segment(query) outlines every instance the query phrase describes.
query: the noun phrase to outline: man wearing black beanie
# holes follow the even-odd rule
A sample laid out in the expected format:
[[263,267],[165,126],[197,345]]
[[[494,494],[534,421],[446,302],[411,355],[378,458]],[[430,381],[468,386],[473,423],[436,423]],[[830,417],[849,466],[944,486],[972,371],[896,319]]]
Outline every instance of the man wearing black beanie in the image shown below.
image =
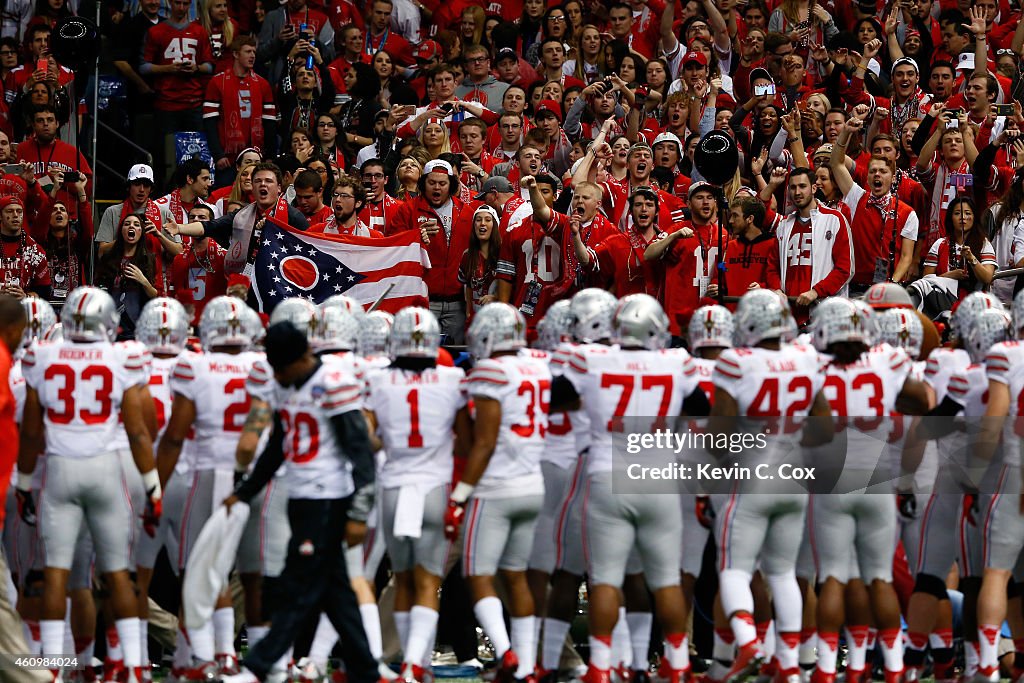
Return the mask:
[[351,683],[377,683],[379,667],[369,650],[354,592],[350,587],[342,547],[359,544],[366,532],[366,520],[373,503],[375,470],[369,436],[362,408],[361,389],[355,377],[343,368],[323,363],[312,353],[305,335],[289,321],[270,325],[265,340],[267,359],[282,390],[274,397],[274,427],[270,440],[251,473],[224,502],[229,508],[237,501],[247,502],[263,488],[286,458],[289,462],[285,477],[289,493],[288,514],[292,532],[284,570],[278,580],[280,593],[289,597],[272,610],[270,632],[249,651],[240,674],[221,679],[228,683],[253,683],[264,678],[274,663],[284,654],[302,623],[313,613],[323,611],[338,632],[343,648],[342,656]]

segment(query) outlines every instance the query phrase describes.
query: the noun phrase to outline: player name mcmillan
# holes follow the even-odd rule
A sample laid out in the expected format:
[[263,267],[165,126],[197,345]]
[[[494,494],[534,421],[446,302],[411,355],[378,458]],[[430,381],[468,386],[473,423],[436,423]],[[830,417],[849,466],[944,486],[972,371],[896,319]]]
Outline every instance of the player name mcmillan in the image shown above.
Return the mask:
[[777,479],[782,480],[815,480],[815,468],[795,465],[789,463],[771,464],[764,463],[751,467],[735,463],[719,465],[707,463],[697,464],[672,463],[654,467],[633,463],[626,467],[626,476],[632,480],[655,480],[748,481],[755,480],[768,481]]

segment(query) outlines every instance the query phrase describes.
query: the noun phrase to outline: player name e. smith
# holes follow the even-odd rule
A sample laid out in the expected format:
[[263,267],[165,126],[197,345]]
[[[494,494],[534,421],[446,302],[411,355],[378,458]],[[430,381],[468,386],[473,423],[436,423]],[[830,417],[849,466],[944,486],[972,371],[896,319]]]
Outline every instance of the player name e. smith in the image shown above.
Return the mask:
[[794,465],[789,463],[773,464],[762,463],[753,467],[741,466],[735,463],[724,465],[716,465],[708,463],[690,465],[678,463],[673,463],[655,467],[644,466],[633,462],[626,469],[627,477],[632,480],[690,480],[721,481],[732,480],[739,481],[762,480],[815,480],[815,468]]

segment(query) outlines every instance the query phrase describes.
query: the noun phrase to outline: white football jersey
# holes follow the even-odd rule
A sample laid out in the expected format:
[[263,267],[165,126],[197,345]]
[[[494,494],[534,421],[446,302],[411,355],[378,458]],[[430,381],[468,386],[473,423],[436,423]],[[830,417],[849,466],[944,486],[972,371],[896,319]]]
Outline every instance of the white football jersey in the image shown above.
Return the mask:
[[236,354],[220,352],[202,353],[184,352],[178,357],[170,381],[171,394],[179,394],[195,403],[193,468],[198,470],[215,469],[234,469],[236,447],[251,405],[246,383],[254,363],[264,355],[254,351],[246,351]]
[[[825,377],[822,391],[829,402],[833,416],[837,419],[836,430],[846,429],[847,443],[846,468],[875,470],[884,455],[893,455],[887,445],[893,426],[891,416],[895,409],[896,400],[911,370],[911,361],[904,350],[885,344],[881,344],[864,352],[858,360],[848,365],[840,365],[832,361],[825,369]],[[886,464],[886,470],[891,472],[891,464]]]
[[[545,444],[545,461],[554,462],[564,469],[575,466],[576,459],[590,448],[591,442],[591,434],[589,418],[585,410],[549,414],[549,428],[547,440]],[[581,345],[570,342],[562,342],[552,354],[549,362],[552,375],[556,376],[564,374],[570,358]],[[569,459],[569,444],[564,442],[571,432],[573,439],[572,449],[573,457]],[[559,432],[568,430],[565,436],[560,436]],[[555,450],[557,454],[549,453]]]
[[[548,413],[548,424],[542,457],[542,461],[554,464],[562,469],[569,469],[575,466],[577,460],[576,439],[573,420],[568,411],[562,411],[558,413]],[[555,352],[550,352],[538,349],[522,349],[519,354],[525,357],[534,358],[548,363],[552,376],[562,373],[561,361],[556,368]]]
[[124,432],[120,419],[121,403],[125,390],[147,382],[146,357],[134,347],[116,346],[108,342],[74,343],[69,340],[48,344],[36,344],[28,349],[22,361],[22,369],[27,385],[36,390],[44,412],[47,455],[78,458],[95,456],[114,450],[120,433]]
[[354,489],[351,473],[351,464],[337,440],[330,420],[333,416],[363,408],[363,388],[351,373],[333,364],[325,363],[299,388],[279,388],[277,396],[279,403],[273,406],[278,411],[284,426],[284,454],[287,465],[283,479],[291,498],[308,499],[342,498],[352,494]]
[[808,415],[815,397],[823,384],[823,377],[819,372],[819,356],[812,347],[791,343],[776,350],[757,347],[726,349],[717,359],[712,378],[715,387],[724,389],[736,400],[740,415],[752,417],[803,417]]
[[467,403],[463,385],[465,374],[461,368],[439,366],[419,372],[394,368],[375,369],[369,373],[366,407],[376,415],[378,433],[383,443],[387,458],[379,475],[379,484],[383,489],[413,484],[434,487],[450,482],[452,478],[455,416]]
[[477,485],[473,495],[478,498],[497,498],[543,494],[543,482],[540,466],[548,424],[551,378],[551,373],[546,361],[527,356],[507,355],[481,360],[471,371],[467,379],[467,393],[471,396],[497,400],[501,405],[501,423],[496,444],[486,470]]
[[[133,340],[116,342],[114,346],[122,348],[128,353],[137,354],[142,356],[144,364],[144,384],[148,385],[151,377],[153,358],[148,348],[140,342]],[[122,428],[118,430],[114,444],[112,449],[119,450],[129,450],[130,446],[126,432],[123,427],[123,420],[121,423]]]
[[766,433],[766,448],[755,448],[739,454],[735,461],[747,460],[751,466],[788,460],[800,454],[801,418],[808,416],[824,380],[819,356],[812,347],[789,343],[776,350],[757,347],[725,349],[717,360],[713,375],[714,385],[731,395],[737,403],[738,415],[763,420],[754,430]]
[[681,414],[683,400],[697,388],[697,370],[691,356],[683,349],[649,350],[623,350],[615,346],[587,345],[578,349],[571,357],[565,375],[575,388],[589,417],[592,440],[588,460],[588,474],[594,474],[613,471],[613,444],[623,432],[646,433],[674,427],[675,418]]
[[[961,413],[969,424],[977,424],[986,412],[988,400],[988,380],[985,365],[980,363],[970,365],[952,376],[948,386],[947,396],[964,407]],[[973,482],[980,483],[985,471],[992,463],[980,461],[980,459],[971,457],[971,444],[975,430],[956,431],[949,435],[958,441],[964,453],[964,461],[969,467],[969,476]]]
[[14,361],[9,372],[9,386],[16,403],[16,411],[15,415],[16,423],[20,425],[23,416],[26,394],[26,383],[22,369],[22,361],[19,359]]
[[[173,399],[171,388],[171,376],[178,361],[178,357],[161,358],[153,356],[148,386],[154,405],[158,430],[158,436],[154,443],[158,443],[165,433],[172,409]],[[175,469],[180,475],[188,471],[193,456],[194,440],[194,429],[191,429],[183,444]]]
[[1007,386],[1010,397],[1008,416],[1002,431],[1003,445],[1003,463],[1014,466],[1020,466],[1020,457],[1021,437],[1024,436],[1024,378],[1024,341],[1009,341],[996,344],[989,350],[985,362],[987,380],[998,382]]
[[939,347],[932,350],[926,362],[924,380],[933,390],[936,396],[936,405],[941,404],[947,392],[949,381],[953,374],[967,367],[970,363],[970,359],[966,350],[943,347]]

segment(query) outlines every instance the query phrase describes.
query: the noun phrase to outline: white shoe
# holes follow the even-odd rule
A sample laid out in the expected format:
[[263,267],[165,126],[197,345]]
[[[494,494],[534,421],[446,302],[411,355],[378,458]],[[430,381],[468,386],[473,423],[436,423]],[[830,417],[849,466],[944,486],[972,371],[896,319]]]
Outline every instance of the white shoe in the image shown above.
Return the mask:
[[[229,675],[220,677],[220,683],[260,683],[258,678],[251,671],[244,667],[241,670],[238,674]],[[270,680],[268,675],[268,681]]]
[[389,681],[396,680],[400,677],[398,673],[396,673],[386,664],[382,662],[378,662],[378,672],[380,678]]
[[325,669],[315,662],[307,657],[302,657],[294,669],[293,678],[301,683],[318,683],[323,680],[326,674]]
[[[264,680],[264,683],[287,683],[289,680],[288,672],[284,670],[273,670],[268,672]],[[243,681],[239,683],[252,683],[248,681]]]
[[467,666],[475,668],[481,671],[484,667],[483,664],[477,658],[473,658],[459,663],[460,666]]

